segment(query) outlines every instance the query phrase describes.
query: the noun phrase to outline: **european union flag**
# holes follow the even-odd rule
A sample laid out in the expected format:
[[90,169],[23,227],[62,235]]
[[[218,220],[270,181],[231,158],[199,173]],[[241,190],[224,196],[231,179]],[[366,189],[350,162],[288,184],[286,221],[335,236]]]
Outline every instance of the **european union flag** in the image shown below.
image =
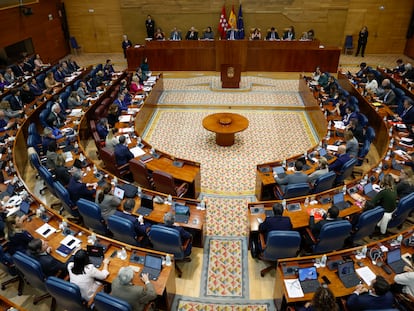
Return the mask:
[[239,12],[238,10],[238,15],[237,26],[239,39],[244,39],[245,35],[244,30],[244,24],[242,10],[242,6],[240,3]]

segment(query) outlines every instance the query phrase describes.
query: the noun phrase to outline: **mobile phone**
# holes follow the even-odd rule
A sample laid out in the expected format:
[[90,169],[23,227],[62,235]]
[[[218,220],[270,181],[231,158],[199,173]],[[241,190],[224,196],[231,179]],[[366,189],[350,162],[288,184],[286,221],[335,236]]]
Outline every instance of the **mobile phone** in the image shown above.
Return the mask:
[[70,246],[76,241],[74,240],[72,240],[66,245]]
[[114,250],[110,257],[113,258],[117,255],[117,250]]
[[325,284],[330,285],[328,284],[332,284],[331,283],[327,277],[326,276],[322,276],[322,278]]
[[43,235],[46,235],[51,231],[49,227],[48,229],[43,232]]

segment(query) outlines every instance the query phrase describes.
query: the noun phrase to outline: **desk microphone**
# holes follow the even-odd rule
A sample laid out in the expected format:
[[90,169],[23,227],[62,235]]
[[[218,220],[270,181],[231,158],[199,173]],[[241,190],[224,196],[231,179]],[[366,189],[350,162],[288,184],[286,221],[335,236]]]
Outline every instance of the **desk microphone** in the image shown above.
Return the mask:
[[376,248],[372,248],[369,254],[373,265],[376,265],[381,266],[382,264],[383,259],[382,256],[382,251],[380,249]]

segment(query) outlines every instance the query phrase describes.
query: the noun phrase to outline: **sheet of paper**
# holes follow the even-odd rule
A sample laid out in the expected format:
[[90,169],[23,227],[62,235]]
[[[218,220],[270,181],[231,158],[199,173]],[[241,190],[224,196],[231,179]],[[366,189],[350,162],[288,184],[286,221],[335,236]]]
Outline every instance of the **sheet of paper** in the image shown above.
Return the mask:
[[300,284],[299,279],[284,279],[285,286],[289,297],[292,298],[297,298],[304,297],[304,294]]
[[118,132],[122,134],[125,133],[130,133],[134,131],[134,128],[130,127],[132,128],[120,128]]
[[369,267],[365,266],[357,269],[356,270],[357,273],[368,286],[370,286],[372,281],[376,279],[376,275],[375,274]]
[[61,244],[64,245],[70,249],[74,249],[76,247],[81,244],[81,240],[80,240],[72,235],[70,234],[69,233],[61,242]]
[[47,238],[48,237],[52,234],[56,232],[56,229],[47,223],[46,223],[40,227],[36,230],[36,234],[37,233],[43,237],[43,238]]
[[78,108],[74,109],[72,109],[71,114],[70,112],[69,116],[74,117],[83,115],[82,114],[82,109]]
[[119,118],[119,122],[128,123],[132,121],[132,116],[130,115],[121,115]]
[[336,151],[334,152],[338,151],[338,146],[332,145],[327,145],[326,149],[330,151]]
[[136,147],[130,149],[130,150],[134,155],[134,157],[139,157],[145,154],[145,151],[140,148],[141,147],[136,146]]

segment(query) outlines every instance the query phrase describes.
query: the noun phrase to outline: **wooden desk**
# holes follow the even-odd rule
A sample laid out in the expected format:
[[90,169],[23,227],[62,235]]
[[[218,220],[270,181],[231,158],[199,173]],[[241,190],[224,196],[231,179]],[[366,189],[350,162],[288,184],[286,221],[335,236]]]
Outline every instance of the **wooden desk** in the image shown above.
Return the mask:
[[249,121],[245,117],[238,114],[232,113],[215,113],[204,118],[202,122],[204,128],[215,133],[216,133],[216,143],[221,146],[230,146],[234,144],[235,133],[240,132],[246,129],[249,125]]

